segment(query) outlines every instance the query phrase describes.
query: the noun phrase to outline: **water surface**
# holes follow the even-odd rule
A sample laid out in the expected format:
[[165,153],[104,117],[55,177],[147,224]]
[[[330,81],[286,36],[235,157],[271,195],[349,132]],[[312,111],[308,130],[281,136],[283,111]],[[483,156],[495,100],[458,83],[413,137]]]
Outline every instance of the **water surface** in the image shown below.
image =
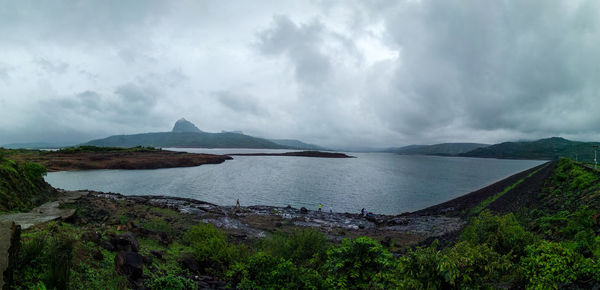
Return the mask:
[[[440,203],[480,188],[510,175],[543,163],[543,161],[483,159],[475,158],[424,156],[405,156],[388,153],[346,153],[358,158],[343,159],[270,156],[234,156],[234,159],[218,165],[204,165],[196,167],[147,170],[93,170],[49,173],[45,179],[53,186],[69,190],[84,189],[121,193],[127,195],[162,195],[192,198],[223,205],[234,205],[238,197],[242,205],[266,205],[304,207],[316,209],[318,203],[322,203],[324,210],[340,212],[359,212],[362,207],[377,213],[394,214],[417,210]],[[223,153],[286,152],[290,150],[206,149],[177,149],[192,152]]]

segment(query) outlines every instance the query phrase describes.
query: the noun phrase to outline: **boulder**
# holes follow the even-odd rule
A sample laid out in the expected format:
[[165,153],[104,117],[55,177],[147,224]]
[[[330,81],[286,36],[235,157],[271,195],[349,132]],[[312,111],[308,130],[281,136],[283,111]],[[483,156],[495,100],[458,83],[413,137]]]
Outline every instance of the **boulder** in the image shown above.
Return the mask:
[[196,273],[200,271],[200,267],[196,260],[190,255],[187,255],[183,257],[178,261],[182,269],[186,269],[190,271],[190,273]]
[[301,207],[300,211],[303,215],[304,214],[308,213],[308,211],[305,207]]
[[139,253],[128,251],[119,251],[114,260],[115,264],[115,268],[118,273],[123,275],[127,275],[130,280],[134,281],[142,277],[143,271],[143,257]]
[[97,244],[102,238],[101,234],[99,232],[95,231],[89,231],[82,234],[80,239],[83,241],[89,241]]
[[130,232],[125,232],[127,233],[120,234],[113,238],[111,238],[111,242],[114,246],[117,251],[124,251],[129,252],[127,251],[138,252],[139,250],[139,243],[138,243],[134,234]]

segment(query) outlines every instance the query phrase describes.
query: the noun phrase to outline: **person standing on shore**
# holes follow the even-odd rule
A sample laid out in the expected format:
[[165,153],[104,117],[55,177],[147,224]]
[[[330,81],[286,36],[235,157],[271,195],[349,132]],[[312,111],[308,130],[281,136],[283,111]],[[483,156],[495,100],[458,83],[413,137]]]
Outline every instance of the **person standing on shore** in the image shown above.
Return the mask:
[[318,212],[321,212],[322,210],[322,205],[320,202],[318,205]]
[[239,209],[240,207],[240,203],[238,198],[236,201],[236,208]]

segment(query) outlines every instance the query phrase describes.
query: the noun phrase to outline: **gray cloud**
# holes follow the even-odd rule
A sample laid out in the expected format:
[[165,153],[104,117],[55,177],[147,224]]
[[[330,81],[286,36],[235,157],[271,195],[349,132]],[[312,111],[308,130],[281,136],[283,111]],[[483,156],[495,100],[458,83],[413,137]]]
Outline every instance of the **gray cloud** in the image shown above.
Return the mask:
[[268,112],[265,112],[260,106],[256,99],[250,96],[244,95],[235,94],[231,92],[225,91],[221,91],[219,92],[215,92],[214,94],[218,99],[220,103],[237,113],[247,113],[255,115],[263,114],[268,116]]
[[68,2],[0,1],[0,84],[0,115],[0,143],[54,140],[75,140],[114,134],[169,130],[174,121],[185,116],[206,131],[239,130],[255,135],[276,138],[295,138],[327,146],[388,146],[455,141],[497,142],[509,139],[538,138],[558,135],[578,139],[598,140],[600,136],[599,92],[600,4],[596,1],[507,1],[485,2],[453,0],[447,1],[325,1],[289,2],[277,1],[245,2],[203,1],[199,2],[139,1]]

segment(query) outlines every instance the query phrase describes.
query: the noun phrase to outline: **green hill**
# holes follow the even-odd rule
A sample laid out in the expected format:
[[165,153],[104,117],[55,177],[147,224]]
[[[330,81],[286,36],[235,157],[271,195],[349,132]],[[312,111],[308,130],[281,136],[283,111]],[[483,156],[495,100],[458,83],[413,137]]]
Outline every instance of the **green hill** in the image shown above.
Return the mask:
[[393,148],[388,151],[404,155],[455,155],[463,153],[468,152],[475,149],[484,147],[489,146],[489,144],[471,143],[440,143],[442,144],[426,145],[411,145],[399,148]]
[[553,138],[541,139],[536,141],[506,142],[476,149],[459,155],[469,157],[495,158],[510,159],[531,159],[552,160],[561,157],[566,157],[576,159],[580,161],[593,162],[594,156],[594,150],[593,145],[597,145],[600,143],[592,142],[586,142],[572,141],[558,137],[551,137]]
[[130,147],[141,146],[164,147],[182,147],[215,148],[256,148],[281,149],[288,148],[265,139],[234,133],[178,132],[162,132],[160,133],[148,133],[129,135],[117,135],[108,137],[103,139],[93,140],[81,145],[87,145],[103,147]]

